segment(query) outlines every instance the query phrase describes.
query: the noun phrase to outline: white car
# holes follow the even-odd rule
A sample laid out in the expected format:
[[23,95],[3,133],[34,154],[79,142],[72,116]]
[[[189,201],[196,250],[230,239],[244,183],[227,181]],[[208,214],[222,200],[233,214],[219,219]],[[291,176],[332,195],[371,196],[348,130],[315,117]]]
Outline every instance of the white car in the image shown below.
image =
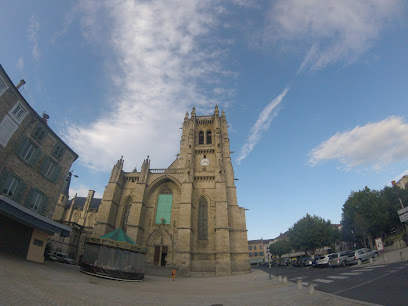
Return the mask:
[[56,258],[58,262],[70,264],[75,264],[75,260],[72,259],[67,256],[69,255],[60,252],[56,252],[55,255]]
[[317,265],[320,267],[324,266],[328,266],[329,262],[329,256],[331,255],[324,255],[320,257],[317,261]]

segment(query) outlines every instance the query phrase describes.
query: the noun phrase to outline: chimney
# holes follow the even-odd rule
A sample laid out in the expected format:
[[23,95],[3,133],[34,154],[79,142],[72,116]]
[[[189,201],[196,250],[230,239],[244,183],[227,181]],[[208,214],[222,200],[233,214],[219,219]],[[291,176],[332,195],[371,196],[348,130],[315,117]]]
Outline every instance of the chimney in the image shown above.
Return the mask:
[[27,82],[23,81],[25,80],[24,79],[20,80],[21,81],[17,84],[16,88],[17,90]]
[[47,124],[47,120],[50,118],[49,115],[44,112],[43,111],[43,115],[42,119],[45,124]]

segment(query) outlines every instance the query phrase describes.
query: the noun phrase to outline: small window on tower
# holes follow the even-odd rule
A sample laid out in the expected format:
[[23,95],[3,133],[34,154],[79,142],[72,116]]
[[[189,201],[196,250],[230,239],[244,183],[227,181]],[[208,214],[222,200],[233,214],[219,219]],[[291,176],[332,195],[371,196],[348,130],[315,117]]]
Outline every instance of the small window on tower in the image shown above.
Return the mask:
[[207,144],[212,144],[212,142],[211,131],[207,131]]
[[199,133],[199,144],[204,144],[204,133],[205,132],[201,131]]

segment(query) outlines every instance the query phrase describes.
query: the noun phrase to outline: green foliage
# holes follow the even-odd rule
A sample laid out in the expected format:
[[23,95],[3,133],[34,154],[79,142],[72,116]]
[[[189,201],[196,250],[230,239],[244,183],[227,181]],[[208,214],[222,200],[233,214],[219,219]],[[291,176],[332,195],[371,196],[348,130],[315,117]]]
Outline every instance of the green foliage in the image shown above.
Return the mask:
[[361,241],[367,238],[372,248],[373,239],[377,237],[382,237],[386,234],[389,234],[397,229],[401,230],[403,228],[398,216],[397,210],[401,209],[400,198],[403,202],[408,203],[408,191],[397,187],[385,187],[382,191],[372,190],[367,187],[357,192],[352,192],[343,206],[342,221],[343,228],[342,233],[342,238],[347,241],[352,241],[354,242]]
[[289,229],[288,235],[291,246],[296,250],[303,250],[306,254],[310,253],[314,253],[316,248],[320,248],[326,246],[330,246],[334,244],[336,240],[340,240],[340,234],[338,230],[333,228],[330,221],[327,221],[320,217],[316,216],[311,216],[308,214],[293,225],[293,227]]
[[279,258],[284,254],[286,254],[292,251],[292,247],[290,245],[288,240],[286,239],[282,239],[284,240],[279,240],[276,242],[271,244],[269,248],[270,248],[270,253],[279,257]]

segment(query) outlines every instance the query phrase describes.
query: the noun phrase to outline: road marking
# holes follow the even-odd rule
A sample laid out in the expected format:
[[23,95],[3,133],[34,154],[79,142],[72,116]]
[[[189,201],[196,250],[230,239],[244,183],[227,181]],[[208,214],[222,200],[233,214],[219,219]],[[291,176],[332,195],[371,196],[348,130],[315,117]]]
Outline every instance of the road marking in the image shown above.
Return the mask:
[[328,276],[328,278],[335,279],[346,279],[349,277],[347,276]]
[[387,276],[393,273],[396,273],[394,272],[390,272],[388,273],[387,273],[376,278],[372,279],[368,281],[352,287],[342,290],[335,292],[331,293],[333,294],[336,294],[350,290],[361,286],[365,285],[382,278]]
[[349,273],[341,273],[340,275],[354,276],[362,274],[361,272],[353,272]]
[[379,268],[387,266],[385,265],[372,265],[374,266],[370,266],[370,268]]
[[329,283],[335,282],[333,280],[321,279],[314,279],[313,282]]
[[374,269],[364,268],[366,269],[354,270],[356,272],[364,272],[371,271]]

